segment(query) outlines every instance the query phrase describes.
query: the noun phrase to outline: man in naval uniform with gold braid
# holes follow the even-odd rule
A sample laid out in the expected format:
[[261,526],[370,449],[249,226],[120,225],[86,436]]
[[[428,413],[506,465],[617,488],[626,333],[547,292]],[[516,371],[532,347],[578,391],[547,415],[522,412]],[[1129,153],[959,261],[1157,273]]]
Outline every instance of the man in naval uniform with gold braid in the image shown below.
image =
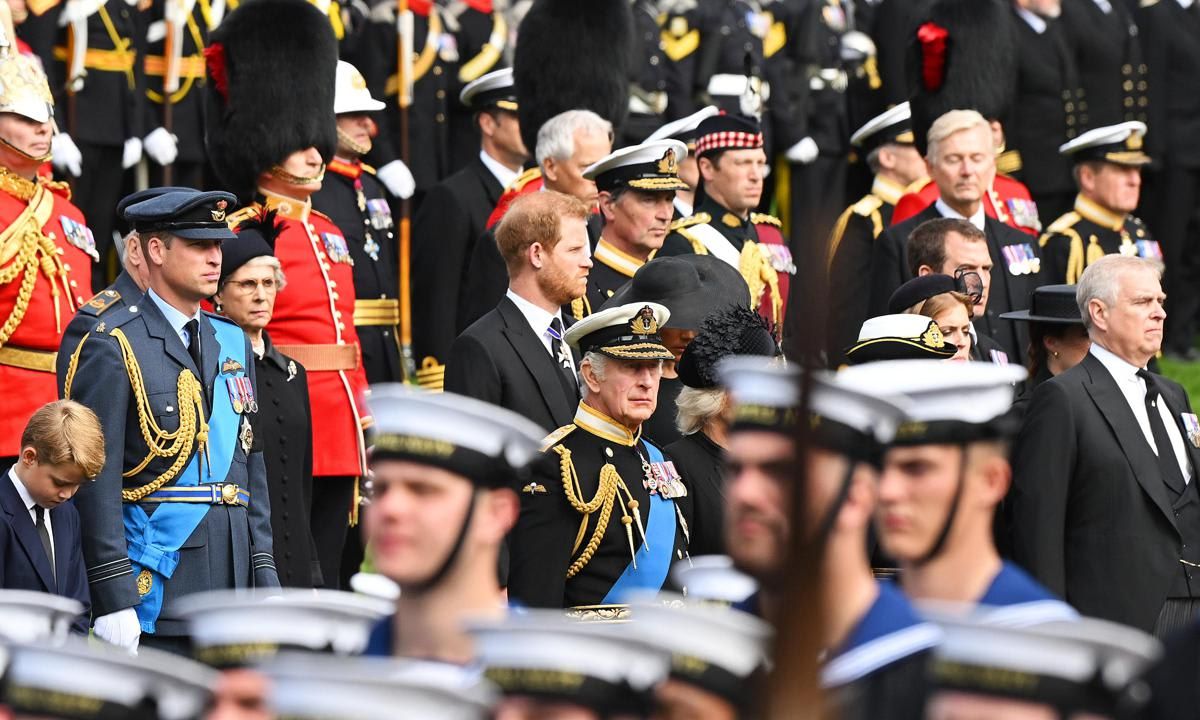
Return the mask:
[[1039,240],[1047,281],[1075,284],[1087,266],[1103,255],[1117,253],[1162,260],[1162,251],[1141,220],[1131,214],[1138,207],[1141,184],[1141,168],[1152,161],[1142,149],[1142,139],[1148,129],[1141,121],[1129,121],[1118,124],[1089,131],[1062,146],[1059,152],[1073,159],[1076,182],[1079,189],[1073,210],[1056,219]]
[[760,203],[767,160],[763,147],[763,136],[757,121],[749,117],[719,115],[704,119],[697,130],[696,154],[701,175],[693,215],[674,223],[658,255],[709,254],[718,257],[739,270],[750,287],[751,304],[769,321],[782,328],[791,277],[796,274],[796,267],[776,217],[751,211]]
[[668,233],[673,216],[675,192],[689,188],[679,177],[679,164],[688,154],[686,144],[676,140],[656,140],[620,149],[585,169],[582,176],[597,183],[599,207],[605,223],[593,253],[593,266],[589,274],[586,296],[572,303],[572,313],[577,320],[597,310],[621,287],[626,284],[661,246]]
[[564,338],[584,355],[579,369],[587,389],[572,424],[557,429],[543,443],[546,460],[520,490],[521,513],[510,538],[511,565],[508,588],[511,599],[532,607],[574,608],[587,617],[607,617],[618,613],[631,592],[661,590],[671,563],[686,556],[688,524],[675,500],[688,492],[672,463],[641,435],[641,424],[654,413],[663,361],[674,359],[657,334],[671,313],[656,303],[633,303],[599,311],[571,327]]
[[236,199],[230,193],[182,189],[130,206],[125,213],[138,232],[149,268],[150,288],[139,301],[105,315],[73,352],[62,379],[65,396],[89,406],[100,419],[106,434],[106,461],[99,475],[76,494],[96,637],[133,651],[141,644],[186,652],[188,626],[175,611],[177,600],[190,594],[220,588],[279,587],[274,561],[265,468],[260,447],[256,447],[249,417],[257,410],[254,369],[248,338],[232,321],[200,310],[200,302],[216,293],[223,241],[236,241],[224,218]]

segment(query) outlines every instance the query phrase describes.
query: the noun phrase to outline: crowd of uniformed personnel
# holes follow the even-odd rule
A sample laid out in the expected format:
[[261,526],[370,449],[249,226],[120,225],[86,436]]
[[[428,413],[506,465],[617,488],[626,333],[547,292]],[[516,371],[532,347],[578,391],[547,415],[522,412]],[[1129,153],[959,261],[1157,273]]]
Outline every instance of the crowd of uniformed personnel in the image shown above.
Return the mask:
[[1200,165],[1192,161],[1200,99],[1200,2],[1177,0],[10,0],[0,6],[0,422],[0,510],[0,718],[888,718],[1193,717],[1199,704],[1200,425],[1183,388],[1157,373],[1157,358],[1198,361]]

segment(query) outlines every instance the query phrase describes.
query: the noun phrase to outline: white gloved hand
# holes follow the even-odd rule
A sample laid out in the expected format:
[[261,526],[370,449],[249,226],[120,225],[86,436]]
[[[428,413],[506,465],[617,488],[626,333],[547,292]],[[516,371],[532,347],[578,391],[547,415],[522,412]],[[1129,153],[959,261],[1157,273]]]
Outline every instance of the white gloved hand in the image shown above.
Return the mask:
[[379,168],[376,174],[379,180],[386,186],[390,193],[401,199],[408,199],[415,193],[415,181],[410,171],[402,161],[395,160]]
[[136,612],[133,608],[128,608],[95,618],[93,629],[95,636],[108,643],[126,649],[131,655],[136,655],[141,633],[141,628]]
[[814,161],[817,157],[819,153],[819,149],[814,140],[810,137],[805,137],[798,142],[786,151],[785,155],[788,160],[792,162],[806,165]]
[[82,154],[69,134],[59,133],[52,139],[52,165],[61,172],[66,172],[75,177],[80,177],[82,170]]
[[138,138],[128,138],[124,144],[122,160],[122,167],[127,170],[137,164],[142,159],[142,141]]
[[165,166],[173,164],[178,156],[177,138],[163,127],[158,127],[143,139],[143,147],[147,156],[159,165]]

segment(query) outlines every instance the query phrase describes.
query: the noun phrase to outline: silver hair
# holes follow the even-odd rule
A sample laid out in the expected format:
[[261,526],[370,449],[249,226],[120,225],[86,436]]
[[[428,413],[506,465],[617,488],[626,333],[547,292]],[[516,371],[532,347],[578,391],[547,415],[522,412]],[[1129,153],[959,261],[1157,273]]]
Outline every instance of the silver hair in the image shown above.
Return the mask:
[[930,127],[927,136],[927,157],[931,162],[937,158],[940,143],[952,135],[962,131],[983,127],[989,130],[989,142],[990,140],[990,124],[980,113],[974,110],[952,110],[937,118]]
[[[286,287],[287,281],[280,262],[277,257],[269,255],[263,255],[254,257],[246,261],[242,267],[264,266],[269,267],[274,271],[274,275],[277,291],[281,291]],[[221,284],[218,290],[219,293],[228,281],[228,276]]]
[[127,269],[126,260],[128,253],[128,244],[130,241],[141,242],[136,231],[131,231],[123,237],[117,237],[116,231],[114,231],[114,243],[118,258],[122,268]]
[[1102,257],[1088,265],[1078,280],[1076,287],[1076,301],[1086,328],[1091,331],[1093,326],[1088,306],[1091,300],[1098,300],[1110,307],[1116,304],[1121,276],[1129,272],[1144,271],[1153,272],[1157,278],[1161,279],[1163,268],[1161,261],[1117,254],[1110,254]]
[[607,356],[595,351],[588,351],[583,356],[581,360],[581,368],[583,363],[587,363],[592,367],[592,371],[598,381],[603,381],[606,373],[609,359]]
[[561,161],[569,159],[575,154],[575,137],[577,133],[606,135],[611,142],[613,135],[613,124],[590,110],[577,109],[566,111],[554,116],[545,122],[537,133],[535,156],[540,167],[548,157]]
[[684,386],[676,400],[677,409],[676,424],[677,429],[684,435],[689,435],[701,430],[708,421],[722,412],[725,406],[726,393],[723,388],[694,388]]

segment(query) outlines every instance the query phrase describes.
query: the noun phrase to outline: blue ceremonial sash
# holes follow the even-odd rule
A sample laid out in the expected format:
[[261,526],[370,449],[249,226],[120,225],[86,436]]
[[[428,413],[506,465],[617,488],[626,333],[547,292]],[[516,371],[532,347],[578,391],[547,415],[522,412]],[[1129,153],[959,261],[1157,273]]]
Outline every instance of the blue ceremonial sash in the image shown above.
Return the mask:
[[[135,578],[145,569],[151,573],[148,591],[139,580],[140,604],[135,607],[143,633],[154,633],[164,596],[164,582],[172,576],[178,565],[180,557],[179,549],[204,518],[210,508],[210,504],[188,503],[161,503],[150,516],[138,503],[124,503],[123,516],[127,546]],[[218,377],[212,395],[212,412],[208,420],[209,428],[207,460],[207,481],[224,482],[231,464],[238,440],[240,414],[234,411],[227,384]],[[220,349],[220,358],[232,358],[241,364],[242,370],[231,374],[244,375],[248,372],[244,333],[237,325],[212,321]],[[170,487],[199,485],[201,480],[200,458],[203,453],[196,451]]]
[[[645,532],[646,540],[638,551],[636,569],[632,561],[610,589],[603,600],[604,604],[626,603],[628,594],[643,590],[659,591],[667,578],[674,551],[676,528],[676,514],[674,501],[663,497],[661,493],[649,495],[649,516]],[[643,439],[643,444],[651,463],[661,463],[665,460],[660,450]]]

